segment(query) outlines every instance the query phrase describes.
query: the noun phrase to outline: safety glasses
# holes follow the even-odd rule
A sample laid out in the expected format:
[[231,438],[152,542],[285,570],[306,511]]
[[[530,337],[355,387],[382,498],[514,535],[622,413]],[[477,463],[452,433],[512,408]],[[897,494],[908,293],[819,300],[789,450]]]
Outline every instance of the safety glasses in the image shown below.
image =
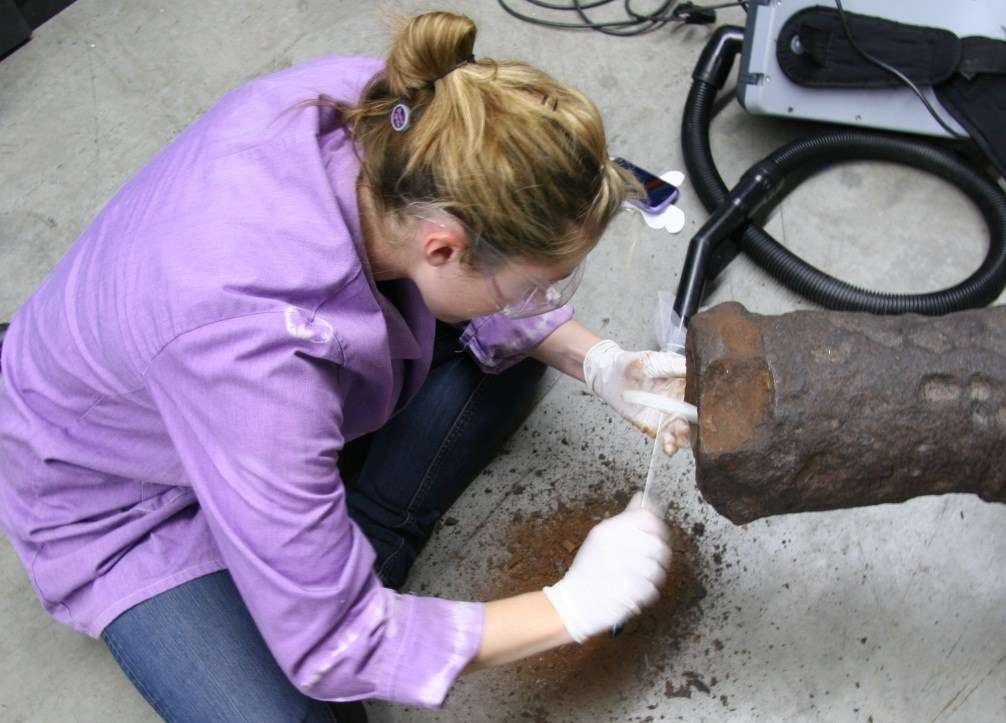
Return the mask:
[[570,301],[580,284],[585,271],[586,259],[582,261],[567,275],[554,281],[543,278],[505,259],[502,254],[489,244],[483,243],[479,252],[483,259],[486,255],[499,257],[489,266],[497,271],[483,273],[495,297],[499,313],[511,319],[525,318],[540,315],[558,309]]
[[[563,278],[552,281],[540,276],[512,261],[489,242],[483,239],[476,242],[474,249],[480,263],[481,273],[496,302],[498,313],[508,318],[515,319],[537,316],[557,309],[569,302],[577,289],[584,275],[586,259],[582,261]],[[416,218],[449,230],[448,221],[455,223],[464,231],[470,244],[477,238],[458,218],[444,212],[424,210],[420,213],[411,213]]]

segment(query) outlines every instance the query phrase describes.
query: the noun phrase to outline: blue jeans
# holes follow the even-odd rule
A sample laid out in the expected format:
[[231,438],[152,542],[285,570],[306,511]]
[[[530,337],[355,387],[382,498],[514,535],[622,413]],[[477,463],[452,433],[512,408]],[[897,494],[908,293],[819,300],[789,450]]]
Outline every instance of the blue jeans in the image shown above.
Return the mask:
[[[376,570],[387,587],[400,587],[437,522],[530,411],[545,366],[529,359],[497,376],[484,374],[466,353],[458,353],[458,330],[438,323],[432,371],[414,400],[380,430],[345,446],[338,463],[347,487],[348,512],[371,541],[377,554]],[[308,698],[289,682],[269,652],[228,573],[223,571],[193,580],[138,604],[115,619],[102,633],[102,638],[130,681],[167,722],[211,723],[237,721],[284,723],[293,721],[354,723],[367,720],[361,704],[334,705]]]

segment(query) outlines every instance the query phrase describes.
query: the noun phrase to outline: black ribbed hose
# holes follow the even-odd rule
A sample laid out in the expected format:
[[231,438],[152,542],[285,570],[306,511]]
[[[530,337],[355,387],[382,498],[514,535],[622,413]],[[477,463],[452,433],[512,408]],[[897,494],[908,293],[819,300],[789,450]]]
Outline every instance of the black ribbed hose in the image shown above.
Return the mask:
[[[799,139],[776,150],[758,165],[777,165],[781,176],[802,180],[828,164],[857,160],[879,160],[908,165],[934,174],[956,186],[977,205],[989,228],[989,247],[985,260],[973,274],[959,284],[940,291],[918,294],[899,294],[870,291],[836,279],[793,254],[756,223],[749,222],[735,240],[741,250],[782,284],[823,307],[836,310],[865,311],[880,314],[914,313],[935,315],[987,305],[996,299],[1006,285],[1006,196],[992,180],[974,170],[955,155],[929,143],[899,136],[850,129]],[[724,27],[712,38],[693,76],[694,80],[686,103],[682,127],[682,140],[685,162],[692,183],[705,207],[712,212],[727,200],[730,192],[717,169],[710,150],[709,131],[717,91],[722,87],[740,45],[741,29]],[[798,185],[792,182],[779,194],[778,200]]]

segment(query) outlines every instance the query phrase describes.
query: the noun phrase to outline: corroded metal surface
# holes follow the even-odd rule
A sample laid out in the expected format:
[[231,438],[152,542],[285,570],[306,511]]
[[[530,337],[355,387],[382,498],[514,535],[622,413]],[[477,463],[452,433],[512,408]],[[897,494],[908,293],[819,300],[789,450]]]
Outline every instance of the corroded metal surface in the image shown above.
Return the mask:
[[699,407],[699,422],[692,430],[699,488],[706,500],[731,521],[740,524],[769,515],[897,502],[921,495],[960,492],[974,493],[988,501],[1006,501],[1006,307],[968,311],[937,318],[913,316],[884,317],[854,313],[803,311],[777,316],[752,315],[737,303],[724,303],[694,317],[687,341],[688,373],[686,398]]

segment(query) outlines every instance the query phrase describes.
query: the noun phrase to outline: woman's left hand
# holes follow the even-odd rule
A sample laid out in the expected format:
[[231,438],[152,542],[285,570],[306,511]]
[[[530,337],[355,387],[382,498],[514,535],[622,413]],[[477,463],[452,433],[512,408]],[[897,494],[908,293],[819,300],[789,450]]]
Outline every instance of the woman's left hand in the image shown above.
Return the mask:
[[607,402],[632,424],[651,437],[655,436],[661,417],[665,416],[664,425],[659,429],[663,449],[670,456],[678,450],[689,446],[689,423],[680,417],[663,415],[659,410],[624,401],[622,394],[625,390],[635,389],[663,395],[678,401],[684,400],[686,364],[683,356],[670,352],[648,351],[637,352],[624,350],[613,340],[604,340],[592,346],[583,359],[584,382],[592,392]]

